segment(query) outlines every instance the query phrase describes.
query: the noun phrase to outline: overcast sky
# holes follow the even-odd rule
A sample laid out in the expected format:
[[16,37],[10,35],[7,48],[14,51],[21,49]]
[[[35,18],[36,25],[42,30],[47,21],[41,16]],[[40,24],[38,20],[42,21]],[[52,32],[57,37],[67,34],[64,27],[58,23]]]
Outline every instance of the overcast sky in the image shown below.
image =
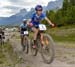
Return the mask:
[[34,7],[38,4],[40,4],[44,6],[45,6],[49,3],[47,2],[54,1],[56,0],[0,0],[0,17],[8,17],[20,11],[20,9],[27,8],[25,9],[30,10],[30,8]]

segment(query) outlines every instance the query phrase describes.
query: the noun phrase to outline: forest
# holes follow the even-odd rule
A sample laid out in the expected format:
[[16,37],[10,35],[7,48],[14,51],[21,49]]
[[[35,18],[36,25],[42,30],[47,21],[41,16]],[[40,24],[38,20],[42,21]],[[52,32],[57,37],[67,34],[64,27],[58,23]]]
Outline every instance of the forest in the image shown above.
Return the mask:
[[[74,25],[75,23],[75,0],[64,0],[62,8],[56,11],[54,10],[46,11],[46,13],[47,17],[59,27],[61,26],[70,25]],[[44,23],[47,24],[45,22],[47,21],[43,20]]]

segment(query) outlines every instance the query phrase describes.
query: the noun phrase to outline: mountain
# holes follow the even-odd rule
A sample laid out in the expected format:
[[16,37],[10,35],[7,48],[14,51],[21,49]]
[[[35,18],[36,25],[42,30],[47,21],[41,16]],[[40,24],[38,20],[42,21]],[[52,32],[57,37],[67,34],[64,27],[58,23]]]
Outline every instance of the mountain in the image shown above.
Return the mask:
[[[32,9],[28,12],[26,9],[21,9],[20,12],[19,12],[16,14],[9,17],[0,17],[0,25],[19,25],[25,17],[25,19],[27,19],[31,17],[31,16],[34,12],[35,11],[34,8],[30,8]],[[46,12],[46,10],[54,10],[59,9],[63,6],[62,5],[63,0],[58,0],[50,2],[49,2],[47,6],[43,6],[44,12]]]
[[27,19],[31,18],[32,14],[35,12],[34,8],[30,8],[32,9],[23,17]]
[[62,8],[63,2],[63,0],[58,0],[50,2],[49,2],[46,8],[46,10],[53,10]]
[[21,9],[23,10],[19,10],[21,11],[16,14],[9,17],[0,17],[0,25],[11,25],[20,24],[20,23],[25,15],[27,14],[27,10],[25,9]]

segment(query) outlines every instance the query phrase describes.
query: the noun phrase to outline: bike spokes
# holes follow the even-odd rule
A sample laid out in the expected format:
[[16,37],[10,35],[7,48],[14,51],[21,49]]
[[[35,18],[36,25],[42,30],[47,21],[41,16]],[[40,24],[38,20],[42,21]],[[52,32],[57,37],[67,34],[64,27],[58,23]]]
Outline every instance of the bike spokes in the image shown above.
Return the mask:
[[42,45],[44,46],[48,46],[49,45],[49,41],[47,37],[43,37]]
[[27,55],[29,51],[29,42],[27,36],[25,39],[24,37],[23,46],[23,50]]
[[46,37],[46,45],[50,44],[49,43],[48,39]]
[[52,62],[54,58],[54,45],[53,47],[54,44],[50,36],[46,34],[46,35],[43,36],[43,41],[44,41],[41,54],[43,59],[45,63],[49,63],[48,64]]
[[38,51],[37,48],[38,47],[34,48],[33,49],[34,43],[32,39],[31,42],[31,52],[33,56],[36,56]]

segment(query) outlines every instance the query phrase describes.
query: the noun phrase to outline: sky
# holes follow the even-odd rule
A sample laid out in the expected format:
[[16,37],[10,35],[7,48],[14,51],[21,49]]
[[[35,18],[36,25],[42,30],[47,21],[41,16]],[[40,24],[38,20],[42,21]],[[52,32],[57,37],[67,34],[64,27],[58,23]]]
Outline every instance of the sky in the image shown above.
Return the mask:
[[54,0],[0,0],[0,17],[8,17],[12,15],[17,13],[18,12],[22,9],[25,8],[29,11],[32,7],[34,8],[37,4],[41,4],[43,6],[47,6],[48,2],[52,1],[56,1]]

